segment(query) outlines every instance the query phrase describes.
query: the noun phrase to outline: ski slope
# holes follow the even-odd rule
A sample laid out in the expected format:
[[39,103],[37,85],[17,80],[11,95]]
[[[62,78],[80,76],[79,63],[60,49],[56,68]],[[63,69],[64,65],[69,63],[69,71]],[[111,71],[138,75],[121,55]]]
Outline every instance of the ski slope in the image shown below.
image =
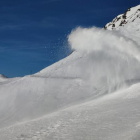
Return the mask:
[[[140,32],[138,29],[140,24],[140,19],[138,19],[117,30],[110,31],[94,27],[90,28],[83,28],[79,27],[71,32],[71,33],[68,37],[68,41],[73,53],[66,58],[48,67],[33,75],[29,75],[19,78],[12,78],[12,79],[0,76],[0,140],[53,140],[57,139],[64,140],[116,140],[120,139],[127,140],[139,140],[140,138],[139,132],[140,126],[140,59],[140,40],[139,42]],[[136,10],[131,10],[133,16]]]

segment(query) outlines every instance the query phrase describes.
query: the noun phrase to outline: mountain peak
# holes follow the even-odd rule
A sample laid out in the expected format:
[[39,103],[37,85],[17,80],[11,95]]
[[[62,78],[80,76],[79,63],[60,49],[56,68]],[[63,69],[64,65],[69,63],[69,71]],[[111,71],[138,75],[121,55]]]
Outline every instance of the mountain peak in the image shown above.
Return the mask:
[[0,78],[5,79],[9,77],[4,76],[6,75],[0,74]]
[[110,22],[107,24],[106,24],[104,28],[108,30],[119,30],[121,28],[126,26],[127,25],[131,24],[136,21],[139,21],[140,23],[140,5],[133,7],[128,9],[124,14],[119,15]]

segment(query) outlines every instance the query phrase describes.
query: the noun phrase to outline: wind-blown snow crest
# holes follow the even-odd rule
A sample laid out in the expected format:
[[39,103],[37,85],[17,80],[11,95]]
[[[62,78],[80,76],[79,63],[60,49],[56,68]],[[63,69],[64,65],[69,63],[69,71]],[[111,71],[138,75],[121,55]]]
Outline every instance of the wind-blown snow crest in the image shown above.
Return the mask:
[[97,51],[108,51],[112,49],[113,50],[130,55],[135,58],[139,60],[140,62],[140,51],[139,47],[135,42],[130,39],[128,39],[122,35],[117,32],[112,32],[108,31],[98,28],[94,27],[90,28],[82,28],[80,27],[75,30],[68,36],[68,40],[70,45],[72,49],[77,50]]
[[[111,89],[120,85],[122,86],[126,84],[126,82],[131,81],[138,80],[140,79],[139,75],[140,65],[140,50],[138,45],[132,40],[127,38],[120,33],[118,32],[112,32],[98,28],[94,27],[90,28],[83,28],[79,27],[71,32],[72,33],[68,36],[68,40],[70,45],[72,49],[77,51],[78,52],[82,52],[87,53],[89,58],[88,59],[87,63],[83,65],[84,66],[80,69],[84,69],[83,75],[86,75],[87,70],[92,84],[93,82],[94,84],[94,80],[99,81],[99,85],[103,85],[101,84],[104,80],[104,85],[107,85],[109,89]],[[88,65],[90,65],[90,68],[89,67]]]

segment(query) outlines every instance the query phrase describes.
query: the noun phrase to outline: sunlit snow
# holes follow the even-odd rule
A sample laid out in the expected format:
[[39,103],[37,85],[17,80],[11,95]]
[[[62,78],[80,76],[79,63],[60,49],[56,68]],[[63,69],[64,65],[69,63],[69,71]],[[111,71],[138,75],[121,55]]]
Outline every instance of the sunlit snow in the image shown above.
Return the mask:
[[0,140],[139,140],[140,138],[140,83],[140,54],[139,43],[140,32],[138,29],[140,22],[140,17],[135,22],[127,24],[127,25],[119,30],[109,31],[95,27],[89,28],[85,28],[79,27],[71,32],[68,36],[68,41],[73,53],[66,58],[48,67],[33,75],[29,75],[21,78],[12,78],[12,79],[0,76]]

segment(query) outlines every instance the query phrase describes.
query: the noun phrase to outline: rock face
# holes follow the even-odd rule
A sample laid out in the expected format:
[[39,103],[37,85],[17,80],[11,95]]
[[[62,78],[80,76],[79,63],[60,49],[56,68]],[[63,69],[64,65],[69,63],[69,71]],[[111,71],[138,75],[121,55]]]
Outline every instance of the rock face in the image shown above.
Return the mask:
[[137,6],[132,8],[130,8],[123,14],[119,15],[110,22],[107,24],[106,24],[104,28],[108,30],[119,30],[121,28],[126,26],[127,25],[132,23],[136,21],[140,21],[140,5]]

